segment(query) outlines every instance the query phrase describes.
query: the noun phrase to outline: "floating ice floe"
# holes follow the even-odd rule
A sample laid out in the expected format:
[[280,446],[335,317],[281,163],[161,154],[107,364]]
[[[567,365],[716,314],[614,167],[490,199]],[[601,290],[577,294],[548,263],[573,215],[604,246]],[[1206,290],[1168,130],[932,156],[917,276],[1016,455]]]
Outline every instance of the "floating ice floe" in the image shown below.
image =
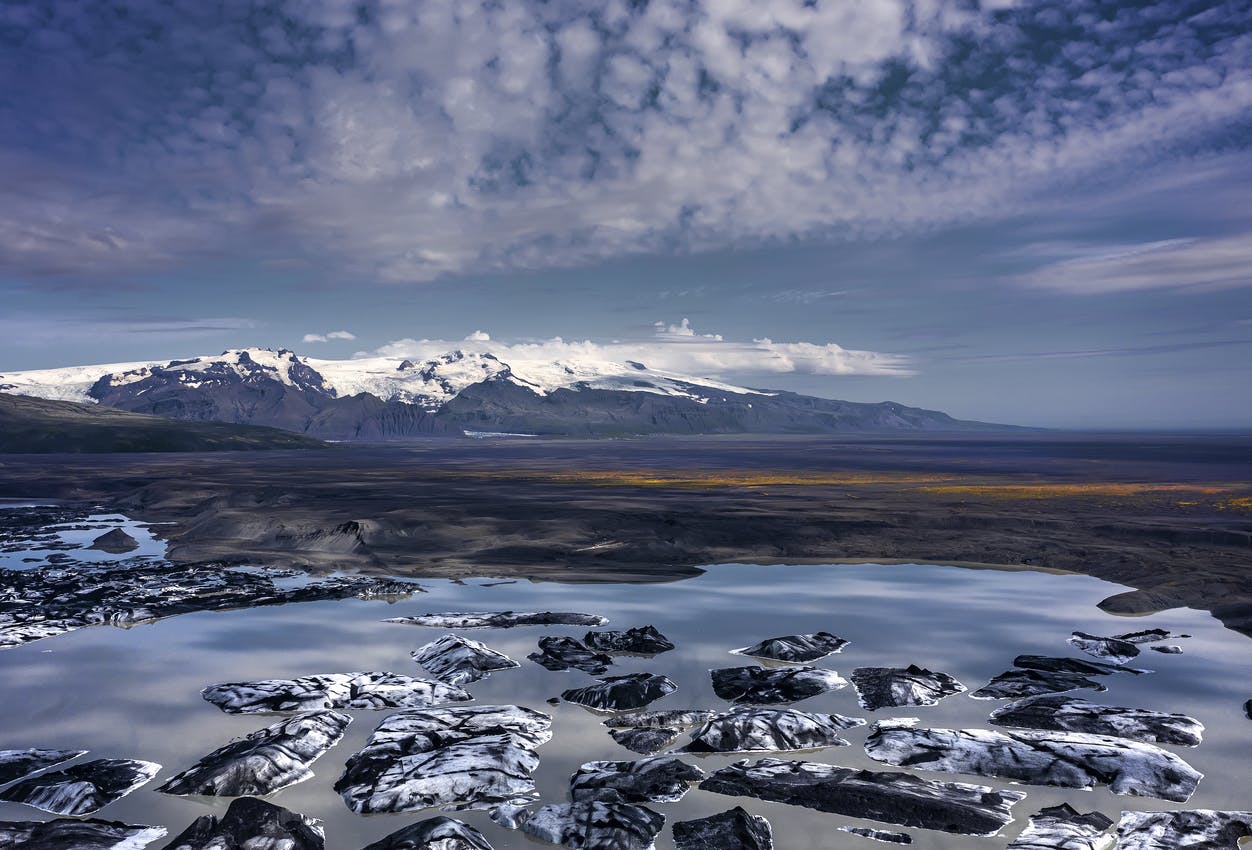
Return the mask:
[[998,791],[987,786],[928,780],[907,773],[860,770],[819,763],[765,758],[752,761],[741,761],[717,771],[699,785],[700,789],[733,796],[744,796],[892,824],[969,835],[993,835],[1012,820],[1011,808],[1026,795],[1016,791]]
[[347,576],[311,581],[297,588],[281,589],[274,584],[275,572],[199,566],[181,567],[163,563],[147,564],[52,566],[29,570],[0,570],[0,598],[11,602],[0,613],[0,650],[74,630],[97,625],[129,626],[192,612],[230,610],[299,602],[353,598],[401,598],[422,590],[416,583],[373,577]]
[[615,716],[603,721],[603,725],[610,727],[610,735],[615,741],[631,751],[645,755],[651,755],[671,745],[684,729],[704,723],[716,716],[716,712],[705,710],[663,710]]
[[1014,659],[1013,666],[1018,668],[1060,673],[1071,673],[1085,676],[1108,675],[1115,673],[1126,673],[1138,675],[1154,672],[1153,671],[1116,664],[1065,657],[1030,655],[1019,655]]
[[642,708],[655,701],[676,691],[678,686],[666,676],[640,672],[602,678],[594,685],[564,691],[561,696],[564,700],[600,711],[627,711]]
[[904,845],[912,845],[912,836],[907,833],[881,830],[872,828],[845,825],[836,828],[840,831],[884,843]]
[[652,850],[656,836],[664,826],[665,817],[647,808],[631,804],[596,801],[586,801],[542,806],[523,824],[523,831],[536,838],[576,850]]
[[827,632],[792,635],[766,639],[752,646],[731,650],[735,654],[776,661],[794,663],[808,663],[841,651],[850,642]]
[[1062,693],[1080,689],[1089,689],[1099,692],[1108,690],[1105,686],[1081,674],[1073,673],[1016,669],[997,675],[986,685],[970,694],[974,699],[1021,699],[1027,697],[1051,693]]
[[531,653],[526,658],[552,671],[559,672],[575,669],[593,675],[598,675],[606,672],[613,662],[608,655],[593,651],[577,639],[564,636],[546,636],[538,641],[539,650]]
[[878,724],[865,741],[865,752],[873,759],[898,766],[953,773],[970,774],[1013,780],[1028,784],[1087,789],[1105,783],[1114,794],[1157,798],[1184,803],[1193,793],[1203,775],[1174,754],[1153,745],[1107,736],[1082,733],[1025,730],[1005,732],[977,729],[922,729],[900,722],[885,722]]
[[1130,641],[1113,637],[1096,636],[1082,631],[1074,631],[1068,642],[1084,652],[1095,657],[1107,659],[1117,663],[1124,663],[1138,656],[1140,651],[1137,645]]
[[575,801],[598,800],[608,802],[643,803],[652,802],[675,802],[682,799],[693,784],[706,777],[704,771],[675,757],[656,757],[630,761],[593,761],[581,765],[572,777],[570,783],[571,798]]
[[415,650],[410,654],[417,663],[442,682],[457,686],[477,681],[486,677],[492,672],[520,666],[517,662],[477,641],[454,635],[446,635]]
[[1168,812],[1123,812],[1117,827],[1117,850],[1172,850],[1176,848],[1190,850],[1238,850],[1240,839],[1252,836],[1252,811],[1183,810]]
[[533,750],[552,738],[550,716],[516,705],[435,708],[398,713],[385,718],[374,731],[363,749],[348,759],[344,772],[334,786],[350,809],[358,814],[414,811],[430,807],[466,804],[487,808],[504,803],[524,804],[538,797],[532,775],[540,760]]
[[335,674],[318,674],[291,679],[275,679],[210,685],[200,692],[204,699],[230,714],[290,713],[321,709],[361,709],[368,710],[421,708],[443,703],[471,701],[473,697],[461,688],[444,683],[385,672],[354,672]]
[[322,710],[300,714],[271,725],[230,743],[204,756],[191,768],[178,774],[158,788],[159,792],[177,796],[202,795],[237,797],[266,795],[313,777],[310,765],[323,755],[340,740],[351,721],[349,716],[338,711]]
[[0,786],[34,773],[86,754],[87,750],[59,750],[30,748],[26,749],[0,750]]
[[209,814],[200,817],[161,850],[324,850],[324,831],[320,821],[252,797],[233,800],[222,816]]
[[588,632],[583,639],[588,647],[603,652],[636,654],[641,655],[653,655],[673,650],[676,646],[654,627],[650,625],[620,631]]
[[696,820],[675,822],[672,828],[675,846],[679,850],[773,850],[772,829],[768,821],[763,817],[749,813],[740,806],[731,810]]
[[694,753],[738,753],[795,751],[850,745],[837,734],[842,730],[866,724],[863,718],[851,718],[836,714],[811,713],[793,709],[778,709],[751,707],[741,707],[712,718],[691,734],[691,741],[680,751]]
[[0,821],[0,847],[15,850],[138,850],[165,836],[168,832],[164,827],[126,824],[120,822],[97,820],[58,819],[46,822],[16,821]]
[[1114,822],[1106,816],[1098,812],[1082,814],[1067,804],[1044,808],[1037,814],[1030,817],[1028,827],[1005,850],[1103,850],[1111,846],[1111,837],[1108,833]]
[[748,666],[743,667],[714,669],[710,671],[714,691],[719,698],[736,703],[763,704],[777,704],[794,702],[847,686],[847,681],[834,671],[805,666],[786,669],[772,669]]
[[540,625],[544,626],[557,625],[596,627],[608,622],[607,618],[597,615],[566,612],[505,612],[455,612],[433,613],[407,617],[387,618],[384,622],[450,629],[501,628]]
[[1170,714],[1143,709],[1094,704],[1080,698],[1061,695],[1046,695],[1006,704],[990,714],[991,723],[1003,726],[1108,735],[1142,742],[1193,747],[1201,744],[1204,727],[1198,720],[1182,714]]
[[1115,639],[1135,644],[1153,643],[1168,640],[1184,639],[1192,637],[1187,634],[1174,633],[1160,628],[1152,628],[1113,636]]
[[1176,655],[1184,653],[1182,647],[1175,645],[1157,645],[1149,647],[1150,650],[1163,654]]
[[610,729],[609,733],[613,740],[630,751],[643,755],[651,755],[657,753],[673,744],[681,734],[681,730],[676,728],[654,727],[632,728]]
[[919,706],[930,706],[949,696],[966,691],[966,687],[950,675],[942,672],[934,672],[916,665],[911,665],[906,668],[874,667],[858,667],[849,675],[858,693],[858,701],[861,707],[871,711],[886,707]]
[[28,777],[0,792],[0,800],[24,804],[56,815],[79,816],[92,814],[146,784],[161,769],[161,765],[152,762],[124,759],[99,759]]
[[452,818],[437,816],[406,826],[367,846],[362,850],[493,850],[486,838],[475,828]]

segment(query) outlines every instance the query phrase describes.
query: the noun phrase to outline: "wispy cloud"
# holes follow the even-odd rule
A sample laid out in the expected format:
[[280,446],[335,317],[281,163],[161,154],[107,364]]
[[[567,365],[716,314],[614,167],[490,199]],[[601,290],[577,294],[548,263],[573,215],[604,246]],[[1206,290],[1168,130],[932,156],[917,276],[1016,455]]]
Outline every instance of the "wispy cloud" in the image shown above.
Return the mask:
[[565,340],[559,337],[545,340],[512,342],[494,341],[480,330],[463,340],[400,339],[389,343],[372,352],[361,352],[359,356],[378,355],[424,360],[454,349],[491,352],[506,362],[521,361],[604,360],[618,362],[635,361],[657,370],[707,377],[784,374],[908,376],[914,374],[909,359],[888,353],[846,349],[834,343],[778,342],[765,337],[742,342],[727,340],[722,335],[698,332],[686,318],[675,324],[657,322],[654,335],[645,339],[602,342]]
[[216,318],[136,317],[121,319],[81,316],[54,317],[25,313],[0,317],[0,336],[13,345],[47,347],[50,340],[71,339],[76,343],[87,341],[114,342],[120,337],[139,336],[149,342],[174,342],[212,337],[223,333],[256,328],[261,324],[249,318],[228,317]]
[[1048,255],[1071,253],[1071,257],[1049,263],[1016,278],[1023,285],[1077,294],[1100,294],[1148,289],[1210,290],[1252,286],[1252,232],[1229,237],[1206,239],[1183,238],[1116,246],[1094,246],[1046,245],[1036,247],[1037,253]]
[[1120,170],[1126,173],[1227,143],[1252,106],[1252,7],[1231,3],[1188,15],[1172,0],[1127,4],[1110,17],[1097,1],[961,3],[662,0],[576,4],[564,2],[349,4],[336,0],[286,0],[270,4],[264,17],[236,15],[229,4],[135,2],[120,16],[111,5],[13,0],[0,19],[0,74],[8,81],[0,127],[0,271],[24,278],[53,275],[85,281],[186,263],[190,257],[247,253],[282,269],[296,256],[387,281],[421,281],[459,272],[576,265],[607,257],[847,235],[892,234],[1021,210],[1037,192]]

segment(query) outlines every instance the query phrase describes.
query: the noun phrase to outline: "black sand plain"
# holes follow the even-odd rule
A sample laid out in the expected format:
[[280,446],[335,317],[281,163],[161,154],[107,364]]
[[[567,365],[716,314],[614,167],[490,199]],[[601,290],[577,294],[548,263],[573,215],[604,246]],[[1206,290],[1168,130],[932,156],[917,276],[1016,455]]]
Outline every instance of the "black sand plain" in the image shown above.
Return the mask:
[[0,455],[0,497],[53,498],[122,511],[139,520],[163,523],[172,561],[292,565],[423,577],[521,577],[544,581],[671,581],[697,574],[701,565],[723,562],[786,563],[890,560],[1075,571],[1136,588],[1104,601],[1107,611],[1134,615],[1182,605],[1209,611],[1229,627],[1252,637],[1252,437],[1240,435],[1030,434],[988,436],[700,437],[617,440],[429,440],[399,444],[344,444],[316,450],[190,454]]

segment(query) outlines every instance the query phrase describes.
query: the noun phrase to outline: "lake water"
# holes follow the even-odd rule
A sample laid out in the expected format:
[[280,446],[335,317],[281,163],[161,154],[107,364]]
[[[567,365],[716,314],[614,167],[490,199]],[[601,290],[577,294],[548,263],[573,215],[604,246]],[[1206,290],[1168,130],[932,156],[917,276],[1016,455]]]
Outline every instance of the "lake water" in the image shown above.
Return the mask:
[[[1176,657],[1145,650],[1135,665],[1157,671],[1151,675],[1100,677],[1108,693],[1078,692],[1095,702],[1187,713],[1206,725],[1205,741],[1198,749],[1171,748],[1207,776],[1188,805],[1113,795],[1103,788],[1088,792],[1013,785],[981,777],[919,772],[924,777],[1023,789],[1029,796],[1014,808],[1016,820],[995,838],[970,838],[910,829],[916,848],[1004,847],[1041,807],[1068,801],[1081,811],[1098,810],[1115,819],[1123,809],[1248,808],[1252,728],[1241,707],[1252,694],[1252,643],[1201,612],[1176,610],[1141,618],[1114,617],[1097,610],[1098,601],[1125,588],[1085,576],[921,565],[757,566],[724,563],[695,578],[667,584],[582,584],[422,581],[425,592],[398,603],[351,600],[187,615],[129,629],[89,628],[0,652],[0,748],[87,748],[93,757],[132,757],[160,762],[165,768],[150,785],[99,812],[101,818],[166,826],[174,836],[195,818],[229,803],[169,797],[150,790],[212,749],[277,720],[267,716],[228,716],[200,698],[200,689],[211,683],[333,672],[378,670],[424,676],[408,653],[446,630],[382,623],[383,618],[441,611],[548,610],[603,614],[617,630],[651,623],[677,644],[677,650],[651,658],[618,657],[613,673],[645,671],[668,674],[680,689],[649,708],[726,708],[712,692],[708,669],[753,663],[727,651],[771,636],[827,630],[852,642],[843,652],[814,663],[847,674],[855,667],[920,665],[949,673],[974,691],[1024,653],[1080,656],[1065,641],[1073,629],[1109,635],[1151,626],[1191,634]],[[585,627],[527,627],[463,632],[518,660],[522,666],[467,686],[479,704],[518,703],[554,714],[553,739],[539,749],[538,785],[545,802],[565,801],[568,777],[583,761],[638,758],[611,740],[598,715],[572,704],[546,705],[547,698],[594,680],[582,672],[553,673],[525,659],[541,635],[584,635]],[[387,712],[356,711],[346,738],[313,766],[316,778],[274,794],[272,802],[325,821],[328,848],[353,850],[434,812],[362,817],[351,813],[331,788],[343,765]],[[671,823],[741,806],[771,820],[779,850],[885,846],[833,830],[855,819],[693,790],[678,804],[650,804]],[[988,728],[987,714],[1001,703],[954,696],[936,706],[864,712],[850,687],[795,704],[796,708],[871,718],[916,716],[928,727]],[[781,757],[892,771],[862,751],[867,726],[846,731],[852,746]],[[455,814],[478,827],[498,849],[549,846],[491,823],[481,812]],[[32,808],[0,802],[0,820],[49,819]],[[709,772],[746,756],[686,757]],[[90,524],[111,528],[125,520],[98,516]],[[668,825],[657,840],[658,848],[673,848]],[[146,536],[142,555],[155,554]],[[899,829],[862,820],[859,825]]]

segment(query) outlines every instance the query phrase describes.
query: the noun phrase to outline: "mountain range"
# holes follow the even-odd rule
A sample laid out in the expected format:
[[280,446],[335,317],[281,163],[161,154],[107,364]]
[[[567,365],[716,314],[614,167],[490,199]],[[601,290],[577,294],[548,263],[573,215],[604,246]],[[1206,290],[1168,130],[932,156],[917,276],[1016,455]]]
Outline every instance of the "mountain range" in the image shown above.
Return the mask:
[[494,434],[594,437],[650,434],[817,433],[925,431],[989,431],[1008,427],[954,419],[946,414],[891,402],[857,403],[740,386],[652,369],[640,362],[595,360],[503,360],[488,352],[455,350],[423,361],[383,357],[330,360],[307,358],[285,349],[251,348],[226,351],[217,356],[0,373],[0,392],[55,400],[95,404],[119,410],[177,419],[268,426],[328,440],[388,440],[430,435],[456,436]]

